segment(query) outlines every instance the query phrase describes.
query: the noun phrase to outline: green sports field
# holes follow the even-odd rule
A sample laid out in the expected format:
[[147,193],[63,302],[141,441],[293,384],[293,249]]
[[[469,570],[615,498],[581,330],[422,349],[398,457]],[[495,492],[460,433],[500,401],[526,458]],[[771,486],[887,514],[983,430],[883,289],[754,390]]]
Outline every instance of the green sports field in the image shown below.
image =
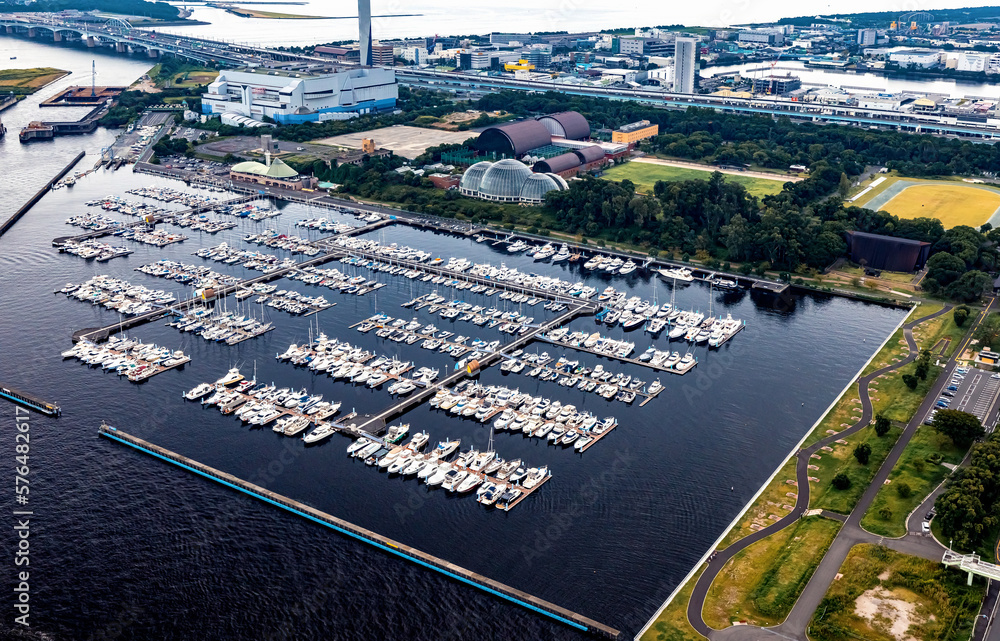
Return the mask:
[[[713,170],[707,166],[704,170],[647,163],[629,162],[609,169],[603,174],[606,179],[620,181],[627,179],[635,183],[638,191],[652,194],[655,183],[659,180],[671,182],[691,180],[708,180]],[[772,180],[748,176],[724,174],[725,180],[743,185],[750,194],[759,197],[780,193],[785,182],[779,180]]]

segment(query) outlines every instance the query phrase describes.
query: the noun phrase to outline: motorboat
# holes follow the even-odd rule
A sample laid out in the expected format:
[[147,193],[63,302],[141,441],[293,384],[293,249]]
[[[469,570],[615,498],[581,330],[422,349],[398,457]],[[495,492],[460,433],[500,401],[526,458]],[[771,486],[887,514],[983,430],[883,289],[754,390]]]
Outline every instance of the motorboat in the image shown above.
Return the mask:
[[216,384],[228,386],[243,380],[244,376],[240,373],[239,368],[233,368],[228,371],[226,375],[216,381]]
[[187,400],[197,400],[205,396],[210,393],[215,389],[214,385],[207,383],[201,383],[184,395]]

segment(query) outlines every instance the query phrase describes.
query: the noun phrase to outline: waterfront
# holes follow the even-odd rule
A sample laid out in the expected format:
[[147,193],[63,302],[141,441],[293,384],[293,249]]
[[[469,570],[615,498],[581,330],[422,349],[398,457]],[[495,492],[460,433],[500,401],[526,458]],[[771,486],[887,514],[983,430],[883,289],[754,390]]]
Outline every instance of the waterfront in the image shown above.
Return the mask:
[[[520,375],[487,369],[480,378],[618,416],[620,427],[583,455],[510,433],[497,434],[497,451],[554,469],[554,479],[510,514],[489,513],[478,505],[409,481],[393,482],[346,456],[343,436],[307,450],[300,441],[249,428],[180,398],[180,393],[238,363],[247,375],[257,363],[258,379],[311,388],[360,411],[377,411],[389,404],[388,394],[338,383],[275,360],[274,355],[308,338],[310,322],[357,345],[446,370],[454,359],[343,329],[378,310],[399,318],[417,317],[467,335],[500,339],[499,332],[400,308],[400,304],[432,288],[397,277],[373,274],[388,286],[366,296],[345,296],[283,279],[280,287],[325,296],[338,304],[308,319],[271,311],[277,330],[233,347],[211,343],[156,322],[130,333],[189,354],[193,362],[138,385],[60,357],[73,330],[117,322],[117,315],[50,292],[104,273],[183,296],[192,288],[133,270],[163,257],[243,277],[258,273],[193,257],[193,251],[225,241],[244,248],[243,234],[330,213],[293,204],[278,218],[213,234],[190,232],[190,239],[162,249],[129,243],[135,254],[103,264],[57,253],[51,238],[79,232],[62,221],[87,211],[85,201],[149,184],[179,187],[180,183],[122,171],[96,173],[49,195],[0,241],[5,310],[0,317],[0,379],[60,403],[65,414],[59,420],[37,418],[35,507],[45,520],[37,536],[37,627],[70,638],[100,629],[122,629],[121,637],[204,638],[578,638],[576,632],[377,552],[98,438],[97,427],[104,419],[144,438],[629,632],[636,631],[906,312],[835,298],[805,296],[778,310],[756,302],[750,295],[713,294],[715,311],[746,319],[748,327],[719,351],[694,350],[703,361],[689,376],[661,376],[666,390],[644,408],[622,406]],[[88,167],[114,134],[100,129],[96,135],[22,146],[7,137],[0,165],[20,180],[2,185],[5,207],[15,209],[84,145],[90,153],[79,166]],[[397,226],[370,235],[447,256],[459,256],[579,280],[579,266],[544,264],[468,239]],[[407,415],[412,431],[426,429],[435,440],[462,437],[464,447],[487,441],[482,425],[441,415],[424,406]],[[637,272],[628,277],[587,276],[595,287],[615,286],[666,303],[671,288]],[[126,84],[149,65],[121,57],[122,68],[107,64],[103,84]],[[676,290],[677,305],[707,311],[710,293],[702,283]],[[59,54],[62,68],[89,69],[90,55],[26,43]],[[4,114],[8,127],[58,87],[54,86]],[[580,353],[581,360],[651,379],[648,371]],[[638,330],[629,333],[639,352],[654,341]],[[570,327],[595,329],[593,318],[580,318]],[[565,352],[546,343],[536,347],[555,355]]]
[[797,60],[779,60],[773,68],[769,62],[757,62],[707,67],[700,72],[702,79],[718,75],[738,73],[747,78],[751,78],[774,74],[779,75],[790,74],[800,78],[805,86],[832,86],[892,93],[909,92],[945,95],[952,98],[971,97],[996,98],[997,84],[973,82],[914,74],[906,77],[888,76],[878,73],[828,69],[809,67]]

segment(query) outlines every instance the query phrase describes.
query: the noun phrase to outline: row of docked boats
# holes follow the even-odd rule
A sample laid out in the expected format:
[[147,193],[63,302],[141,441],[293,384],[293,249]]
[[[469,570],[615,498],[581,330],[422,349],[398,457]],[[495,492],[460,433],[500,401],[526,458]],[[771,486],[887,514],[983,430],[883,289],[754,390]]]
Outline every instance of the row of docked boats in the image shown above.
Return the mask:
[[200,288],[226,286],[238,284],[242,280],[234,276],[219,273],[204,265],[193,265],[167,259],[162,259],[155,262],[136,267],[135,270],[151,276],[167,279]]
[[584,269],[591,271],[602,272],[609,274],[627,275],[633,273],[637,269],[639,265],[631,259],[625,259],[615,256],[597,254],[584,263]]
[[306,345],[291,344],[285,352],[276,355],[276,360],[289,362],[294,365],[306,367],[315,372],[328,374],[332,379],[359,385],[365,385],[372,389],[380,388],[384,383],[390,383],[387,390],[390,394],[403,396],[433,383],[439,375],[439,370],[427,367],[421,367],[408,376],[414,363],[387,356],[377,356],[372,352],[356,347],[345,341],[330,338],[321,333],[317,340]]
[[417,478],[431,487],[441,487],[450,492],[466,494],[476,490],[477,501],[487,507],[495,505],[504,509],[512,506],[519,498],[535,489],[552,476],[547,467],[528,467],[519,459],[506,461],[490,448],[484,451],[470,449],[452,458],[460,446],[461,440],[444,440],[428,453],[423,451],[429,440],[428,432],[421,432],[414,435],[406,445],[393,445],[390,441],[360,436],[347,449],[348,454],[392,475]]
[[212,218],[208,213],[191,213],[186,215],[178,215],[172,216],[169,222],[180,227],[213,234],[237,227],[238,223],[234,221]]
[[162,248],[170,244],[182,242],[187,240],[187,236],[178,233],[170,232],[164,229],[147,229],[145,225],[140,226],[126,227],[115,232],[114,235],[131,241]]
[[243,237],[244,242],[288,251],[292,253],[302,253],[309,256],[314,256],[321,252],[320,248],[313,245],[309,239],[283,234],[276,230],[266,230],[257,234],[248,234]]
[[231,345],[259,336],[275,328],[272,322],[264,322],[255,318],[235,312],[216,310],[205,308],[195,308],[166,324],[183,332],[193,333],[209,341],[222,342]]
[[363,276],[352,276],[334,268],[324,269],[313,266],[308,266],[305,268],[294,270],[288,274],[288,278],[300,281],[306,284],[329,288],[345,294],[362,295],[376,291],[386,285],[373,279],[369,279]]
[[121,376],[126,376],[131,382],[140,382],[168,369],[180,366],[190,361],[190,357],[179,350],[174,350],[149,343],[143,343],[137,339],[123,336],[111,336],[105,344],[99,345],[89,341],[80,341],[72,348],[61,353],[63,358],[75,358],[93,367],[99,366],[106,371],[111,371]]
[[292,258],[282,258],[256,251],[239,249],[230,247],[227,242],[223,242],[216,246],[201,249],[193,254],[199,257],[231,265],[240,265],[247,269],[269,273],[286,268],[293,268],[298,263]]
[[66,241],[59,248],[59,252],[68,253],[86,259],[95,259],[99,262],[105,262],[118,257],[124,257],[134,252],[126,246],[113,246],[109,244],[101,242],[95,239],[88,239],[80,241]]
[[524,334],[531,330],[535,320],[534,316],[527,316],[516,311],[504,311],[493,307],[487,308],[483,305],[477,305],[458,299],[449,300],[434,291],[417,299],[416,309],[426,308],[429,314],[438,314],[442,319],[469,322],[479,327],[487,326],[491,328],[496,327],[501,333]]
[[316,296],[307,296],[293,290],[279,290],[269,294],[260,294],[253,302],[295,315],[299,315],[321,311],[336,304],[328,301],[322,295]]
[[[596,294],[596,289],[581,282],[574,283],[555,277],[521,272],[517,268],[509,267],[502,263],[499,267],[488,263],[473,263],[467,259],[455,258],[450,264],[461,269],[452,269],[456,277],[463,274],[496,283],[488,289],[498,289],[505,285],[523,289],[534,289],[549,295],[558,295],[583,299],[587,299]],[[392,252],[387,254],[381,250],[385,247],[375,239],[355,237],[341,237],[334,240],[335,245],[352,252],[370,254],[371,259],[386,256],[399,263],[406,263],[409,270],[420,270],[421,261],[401,257]],[[444,269],[449,269],[443,258],[435,258],[426,264]],[[530,292],[519,292],[523,295],[531,296]]]
[[136,315],[151,311],[155,308],[171,304],[176,300],[175,296],[162,290],[155,290],[107,275],[98,275],[81,284],[77,285],[69,283],[59,291],[73,298],[96,305],[101,305],[125,315]]
[[338,413],[342,403],[323,400],[323,394],[311,394],[303,388],[299,390],[289,387],[279,388],[274,384],[259,384],[254,380],[246,380],[237,368],[232,368],[222,377],[213,383],[202,383],[183,394],[187,400],[200,402],[203,406],[216,408],[225,415],[232,415],[251,426],[264,426],[273,423],[272,431],[289,436],[297,436],[313,425],[314,430],[302,436],[306,443],[318,442],[337,430],[325,420]]
[[566,404],[539,396],[535,397],[507,387],[495,385],[486,386],[466,380],[451,388],[441,388],[429,401],[430,406],[460,417],[469,418],[484,423],[493,421],[493,428],[498,431],[521,432],[529,437],[542,438],[555,445],[573,446],[576,451],[583,451],[604,434],[617,426],[617,420],[611,416],[599,421],[592,413],[578,411],[575,405]]
[[[524,354],[517,350],[500,367],[501,371],[516,373],[525,372],[525,374],[543,381],[555,382],[559,385],[568,389],[576,388],[589,393],[594,393],[608,400],[615,400],[631,404],[638,394],[650,396],[657,394],[663,387],[658,379],[650,383],[647,390],[645,381],[621,372],[616,373],[605,369],[601,363],[592,368],[582,364],[577,360],[561,356],[552,366],[530,362],[531,354]],[[551,360],[545,353],[546,360]]]
[[581,331],[572,331],[566,327],[560,327],[545,334],[543,337],[553,342],[565,344],[574,347],[583,347],[590,351],[621,359],[627,358],[635,351],[635,343],[630,341],[618,340],[603,336],[599,332],[589,333]]
[[81,214],[69,217],[64,222],[69,225],[79,227],[88,231],[105,231],[119,228],[123,223],[107,216],[99,214]]
[[357,227],[335,220],[331,220],[326,217],[318,217],[316,218],[299,220],[294,223],[295,226],[325,232],[330,232],[339,234],[354,230]]
[[[162,186],[146,186],[129,189],[126,193],[162,202],[185,205],[190,208],[220,204],[219,198],[202,195]],[[109,196],[101,202],[117,202],[123,200],[118,196]]]

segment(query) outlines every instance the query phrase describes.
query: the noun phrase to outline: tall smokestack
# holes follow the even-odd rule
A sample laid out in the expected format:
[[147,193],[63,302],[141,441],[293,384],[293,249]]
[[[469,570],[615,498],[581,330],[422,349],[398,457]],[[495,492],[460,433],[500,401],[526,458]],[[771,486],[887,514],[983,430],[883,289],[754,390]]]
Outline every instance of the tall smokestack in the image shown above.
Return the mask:
[[372,45],[371,22],[371,5],[370,0],[358,0],[359,28],[360,64],[363,66],[370,66],[372,61]]

